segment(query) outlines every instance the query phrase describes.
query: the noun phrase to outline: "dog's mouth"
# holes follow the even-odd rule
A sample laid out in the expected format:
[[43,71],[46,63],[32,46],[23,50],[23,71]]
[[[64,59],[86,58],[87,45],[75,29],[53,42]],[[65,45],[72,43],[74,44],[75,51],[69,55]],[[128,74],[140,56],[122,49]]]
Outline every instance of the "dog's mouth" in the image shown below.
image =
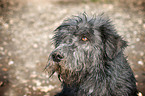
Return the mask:
[[50,75],[49,74],[49,78],[53,76],[52,75],[56,72],[58,75],[59,80],[67,83],[68,84],[72,83],[73,82],[79,82],[79,75],[77,74],[80,74],[84,67],[84,65],[83,65],[80,67],[76,69],[72,69],[68,67],[65,66],[66,62],[67,61],[55,62],[52,60],[48,60],[48,62],[45,68],[46,71],[47,69],[47,71]]
[[60,75],[65,72],[62,71],[67,69],[63,66],[65,64],[61,64],[65,62],[64,61],[62,62],[63,61],[59,62],[54,62],[52,59],[48,58],[48,60],[47,65],[46,65],[44,70],[48,72],[50,74],[49,78],[56,72],[57,72],[59,76]]
[[[65,59],[62,60],[58,62],[56,62],[51,58],[49,58],[46,66],[45,69],[48,69],[49,72],[51,70],[52,72],[52,70],[58,73],[60,73],[64,70],[76,72],[80,72],[84,69],[85,65],[84,63],[76,64],[72,64],[73,62],[74,61],[70,62],[69,62]],[[73,66],[74,65],[76,66]]]

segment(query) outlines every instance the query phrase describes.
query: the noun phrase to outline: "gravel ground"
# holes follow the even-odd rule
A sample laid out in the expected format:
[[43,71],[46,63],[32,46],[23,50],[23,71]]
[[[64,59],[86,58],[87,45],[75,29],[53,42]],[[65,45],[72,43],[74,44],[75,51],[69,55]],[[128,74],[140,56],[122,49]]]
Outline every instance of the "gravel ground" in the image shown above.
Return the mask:
[[139,0],[136,3],[136,0],[132,0],[132,2],[127,1],[123,0],[120,2],[117,0],[113,2],[105,0],[102,2],[90,2],[86,0],[76,2],[72,0],[52,0],[54,1],[46,0],[28,0],[30,1],[24,0],[0,0],[0,96],[53,96],[57,92],[61,90],[60,83],[56,75],[49,79],[48,73],[43,70],[46,64],[48,56],[50,52],[54,47],[51,43],[51,39],[53,35],[53,30],[66,18],[77,14],[85,11],[86,13],[91,14],[104,12],[108,16],[110,17],[119,33],[123,38],[129,42],[129,46],[125,51],[126,56],[128,56],[128,61],[132,68],[135,74],[137,81],[138,89],[145,95],[145,30],[145,3],[143,0]]

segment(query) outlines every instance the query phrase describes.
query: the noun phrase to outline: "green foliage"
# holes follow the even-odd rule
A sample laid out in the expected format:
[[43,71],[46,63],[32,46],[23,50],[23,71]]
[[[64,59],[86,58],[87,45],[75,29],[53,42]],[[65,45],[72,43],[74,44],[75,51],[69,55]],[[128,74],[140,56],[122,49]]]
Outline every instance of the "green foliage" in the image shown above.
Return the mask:
[[102,2],[106,3],[110,3],[114,0],[90,0],[88,1],[95,2]]
[[89,0],[92,2],[97,2],[101,0],[99,0]]

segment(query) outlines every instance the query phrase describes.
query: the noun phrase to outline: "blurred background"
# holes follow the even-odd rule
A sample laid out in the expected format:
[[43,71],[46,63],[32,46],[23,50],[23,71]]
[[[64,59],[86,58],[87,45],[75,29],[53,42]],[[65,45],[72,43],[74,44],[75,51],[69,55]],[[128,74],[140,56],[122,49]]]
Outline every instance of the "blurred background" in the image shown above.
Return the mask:
[[134,72],[135,76],[137,80],[137,85],[140,92],[145,95],[145,1],[143,0],[0,0],[0,96],[52,96],[61,90],[60,82],[55,74],[54,76],[49,79],[48,73],[44,71],[49,53],[51,52],[54,47],[51,42],[51,39],[53,35],[53,31],[57,26],[61,24],[63,20],[73,15],[76,15],[85,11],[87,13],[90,15],[93,14],[98,14],[102,12],[109,16],[118,32],[123,38],[129,42],[129,46],[125,49],[125,55],[128,56],[128,61]]

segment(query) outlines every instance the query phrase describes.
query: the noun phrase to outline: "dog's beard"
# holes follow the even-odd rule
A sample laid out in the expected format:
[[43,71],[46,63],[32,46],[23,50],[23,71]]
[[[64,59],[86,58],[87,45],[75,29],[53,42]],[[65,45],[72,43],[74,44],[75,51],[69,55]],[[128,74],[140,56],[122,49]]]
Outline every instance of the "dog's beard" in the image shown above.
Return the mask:
[[[80,66],[75,66],[71,67],[67,65],[69,65],[69,62],[65,60],[63,60],[59,62],[54,62],[53,60],[49,59],[48,62],[47,66],[45,68],[50,75],[49,77],[50,77],[56,72],[58,75],[58,77],[61,82],[65,82],[66,84],[70,84],[74,83],[72,84],[78,84],[81,80],[81,76],[83,75],[79,75],[83,73],[82,70],[84,69],[84,65],[82,64],[83,65],[77,64],[75,64]],[[71,65],[73,65],[72,63]]]

